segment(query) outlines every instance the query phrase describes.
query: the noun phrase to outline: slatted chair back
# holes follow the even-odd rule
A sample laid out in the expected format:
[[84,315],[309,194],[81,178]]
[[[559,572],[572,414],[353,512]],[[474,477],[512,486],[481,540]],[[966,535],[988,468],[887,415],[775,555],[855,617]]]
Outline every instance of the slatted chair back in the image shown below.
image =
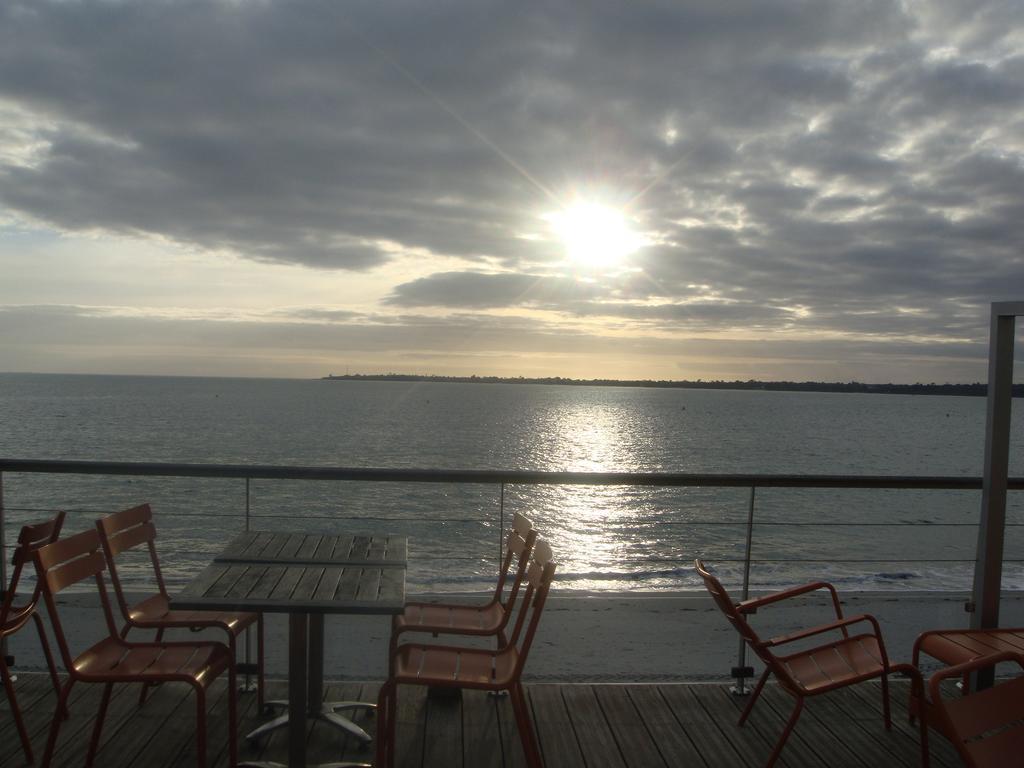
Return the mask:
[[49,613],[54,634],[57,640],[66,669],[74,677],[76,671],[73,656],[61,623],[56,601],[57,593],[91,578],[96,583],[110,637],[118,637],[103,576],[106,564],[97,530],[86,530],[42,547],[34,553],[38,582]]
[[1013,663],[1024,669],[1024,656],[1014,652],[1003,652],[940,670],[929,679],[932,706],[929,716],[936,722],[932,724],[951,741],[968,768],[998,768],[1018,764],[1024,751],[1024,677],[1015,677],[986,689],[965,695],[959,693],[947,698],[942,695],[942,682],[948,679],[957,680],[973,672],[1005,662]]
[[[24,526],[20,532],[13,556],[13,567],[10,582],[0,601],[0,641],[22,629],[30,619],[34,621],[55,693],[60,693],[60,683],[43,624],[36,607],[41,596],[41,587],[37,581],[27,602],[16,604],[17,590],[24,566],[31,561],[35,551],[57,540],[64,521],[65,513],[60,511],[54,518],[43,522]],[[0,658],[0,676],[27,762],[32,763],[34,759],[30,737],[21,713],[6,655]]]
[[96,525],[107,561],[111,581],[120,609],[126,618],[129,614],[129,605],[117,570],[117,557],[127,551],[144,546],[148,553],[157,586],[161,595],[167,598],[167,591],[163,579],[155,544],[156,530],[150,505],[147,503],[108,515],[96,521]]
[[771,656],[763,651],[761,639],[748,622],[719,580],[708,570],[702,560],[696,559],[694,563],[697,572],[701,577],[707,590],[717,606],[740,635],[763,660],[769,660]]
[[43,522],[26,525],[21,529],[12,559],[13,572],[0,609],[0,628],[5,636],[16,631],[27,622],[36,608],[40,595],[40,586],[37,582],[29,601],[22,605],[14,606],[16,592],[24,566],[32,560],[33,553],[40,548],[57,540],[65,518],[65,512],[61,511],[55,517]]
[[538,540],[533,548],[532,559],[525,578],[527,585],[510,641],[510,646],[517,649],[517,658],[514,678],[518,680],[525,665],[547,598],[556,568],[550,544],[544,540]]
[[[510,613],[516,601],[537,537],[537,533],[529,519],[517,512],[514,516],[512,527],[507,536],[506,543],[506,551],[497,583],[494,600],[503,606],[507,614]],[[508,583],[513,563],[515,563],[515,569],[507,597],[504,589]]]

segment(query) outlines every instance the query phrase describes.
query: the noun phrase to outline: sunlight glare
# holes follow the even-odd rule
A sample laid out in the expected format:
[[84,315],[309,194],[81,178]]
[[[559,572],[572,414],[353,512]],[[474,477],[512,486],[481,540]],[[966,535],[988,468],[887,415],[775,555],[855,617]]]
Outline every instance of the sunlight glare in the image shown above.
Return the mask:
[[545,217],[565,248],[569,260],[578,265],[598,269],[618,266],[629,255],[643,245],[643,239],[630,228],[628,220],[622,211],[600,204],[588,202],[578,202],[563,210],[549,214]]

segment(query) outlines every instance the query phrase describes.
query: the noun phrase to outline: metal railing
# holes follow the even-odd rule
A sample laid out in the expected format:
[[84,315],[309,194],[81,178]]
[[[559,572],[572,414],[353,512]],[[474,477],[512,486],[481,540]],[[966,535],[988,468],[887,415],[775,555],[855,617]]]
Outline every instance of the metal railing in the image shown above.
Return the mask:
[[[571,472],[563,471],[324,467],[56,460],[0,459],[0,548],[6,547],[5,528],[4,473],[11,473],[237,479],[245,483],[245,530],[249,529],[251,519],[250,486],[253,480],[289,480],[390,483],[481,484],[499,486],[498,558],[500,562],[505,526],[505,489],[510,485],[634,486],[669,488],[749,488],[749,499],[745,525],[745,543],[743,559],[742,598],[749,598],[756,490],[768,488],[805,489],[881,489],[959,491],[982,491],[982,477],[759,474],[673,473],[659,472]],[[736,692],[745,692],[744,680],[747,675],[745,647],[741,639],[734,675],[737,679]],[[0,562],[0,584],[7,586],[6,552]],[[1010,478],[1008,490],[1024,490],[1024,478]]]

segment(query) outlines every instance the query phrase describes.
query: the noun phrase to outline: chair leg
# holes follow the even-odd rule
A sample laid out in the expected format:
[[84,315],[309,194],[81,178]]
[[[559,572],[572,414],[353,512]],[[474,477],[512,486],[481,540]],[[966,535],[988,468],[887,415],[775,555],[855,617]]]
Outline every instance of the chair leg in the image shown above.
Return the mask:
[[528,768],[543,768],[543,761],[537,745],[536,739],[529,711],[521,684],[517,682],[510,688],[510,696],[515,714]]
[[802,711],[804,702],[803,697],[798,697],[792,713],[783,732],[780,737],[764,768],[771,768],[779,757],[787,740],[795,726],[798,719]]
[[59,694],[60,688],[60,684],[54,660],[46,635],[42,620],[38,613],[33,613],[33,618],[35,622],[43,651],[54,689],[55,693]]
[[770,671],[767,667],[763,673],[750,696],[750,698],[739,719],[738,724],[741,728],[751,713],[755,703],[760,695],[767,680],[770,675]]
[[73,678],[69,678],[66,684],[62,687],[55,711],[49,734],[42,764],[42,768],[49,768],[55,748],[61,722],[64,718],[62,716],[62,712],[67,712],[67,703],[71,689],[75,682]]
[[[930,762],[929,731],[924,711],[922,709],[919,725],[919,735],[921,755],[921,764],[922,768],[930,768]],[[913,688],[918,688],[919,700],[924,701],[923,681],[919,678],[913,681]]]
[[100,704],[96,714],[94,727],[85,764],[87,768],[92,765],[93,761],[98,750],[103,726],[105,718],[112,692],[113,686],[112,681],[105,684]]
[[[145,703],[149,687],[154,684],[148,683],[143,683],[139,698],[139,705],[140,707]],[[159,627],[156,632],[155,642],[161,642],[164,634],[164,627]],[[126,626],[121,635],[127,634],[129,627]]]
[[9,702],[25,755],[28,763],[33,763],[33,756],[31,748],[31,742],[23,721],[23,719],[15,696],[15,692],[12,679],[8,668],[4,659],[0,655],[0,674]]

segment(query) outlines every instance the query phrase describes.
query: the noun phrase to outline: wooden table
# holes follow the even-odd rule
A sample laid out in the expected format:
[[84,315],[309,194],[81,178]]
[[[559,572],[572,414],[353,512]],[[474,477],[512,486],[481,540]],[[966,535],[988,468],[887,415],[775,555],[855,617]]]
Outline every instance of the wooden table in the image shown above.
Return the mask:
[[289,767],[306,767],[306,717],[322,718],[368,742],[370,738],[362,729],[336,713],[335,709],[369,705],[353,702],[323,703],[323,617],[329,613],[384,615],[400,613],[404,609],[407,544],[406,537],[333,535],[255,531],[241,534],[170,603],[173,608],[289,613],[289,690],[286,714],[256,729],[249,738],[287,724],[289,728]]

